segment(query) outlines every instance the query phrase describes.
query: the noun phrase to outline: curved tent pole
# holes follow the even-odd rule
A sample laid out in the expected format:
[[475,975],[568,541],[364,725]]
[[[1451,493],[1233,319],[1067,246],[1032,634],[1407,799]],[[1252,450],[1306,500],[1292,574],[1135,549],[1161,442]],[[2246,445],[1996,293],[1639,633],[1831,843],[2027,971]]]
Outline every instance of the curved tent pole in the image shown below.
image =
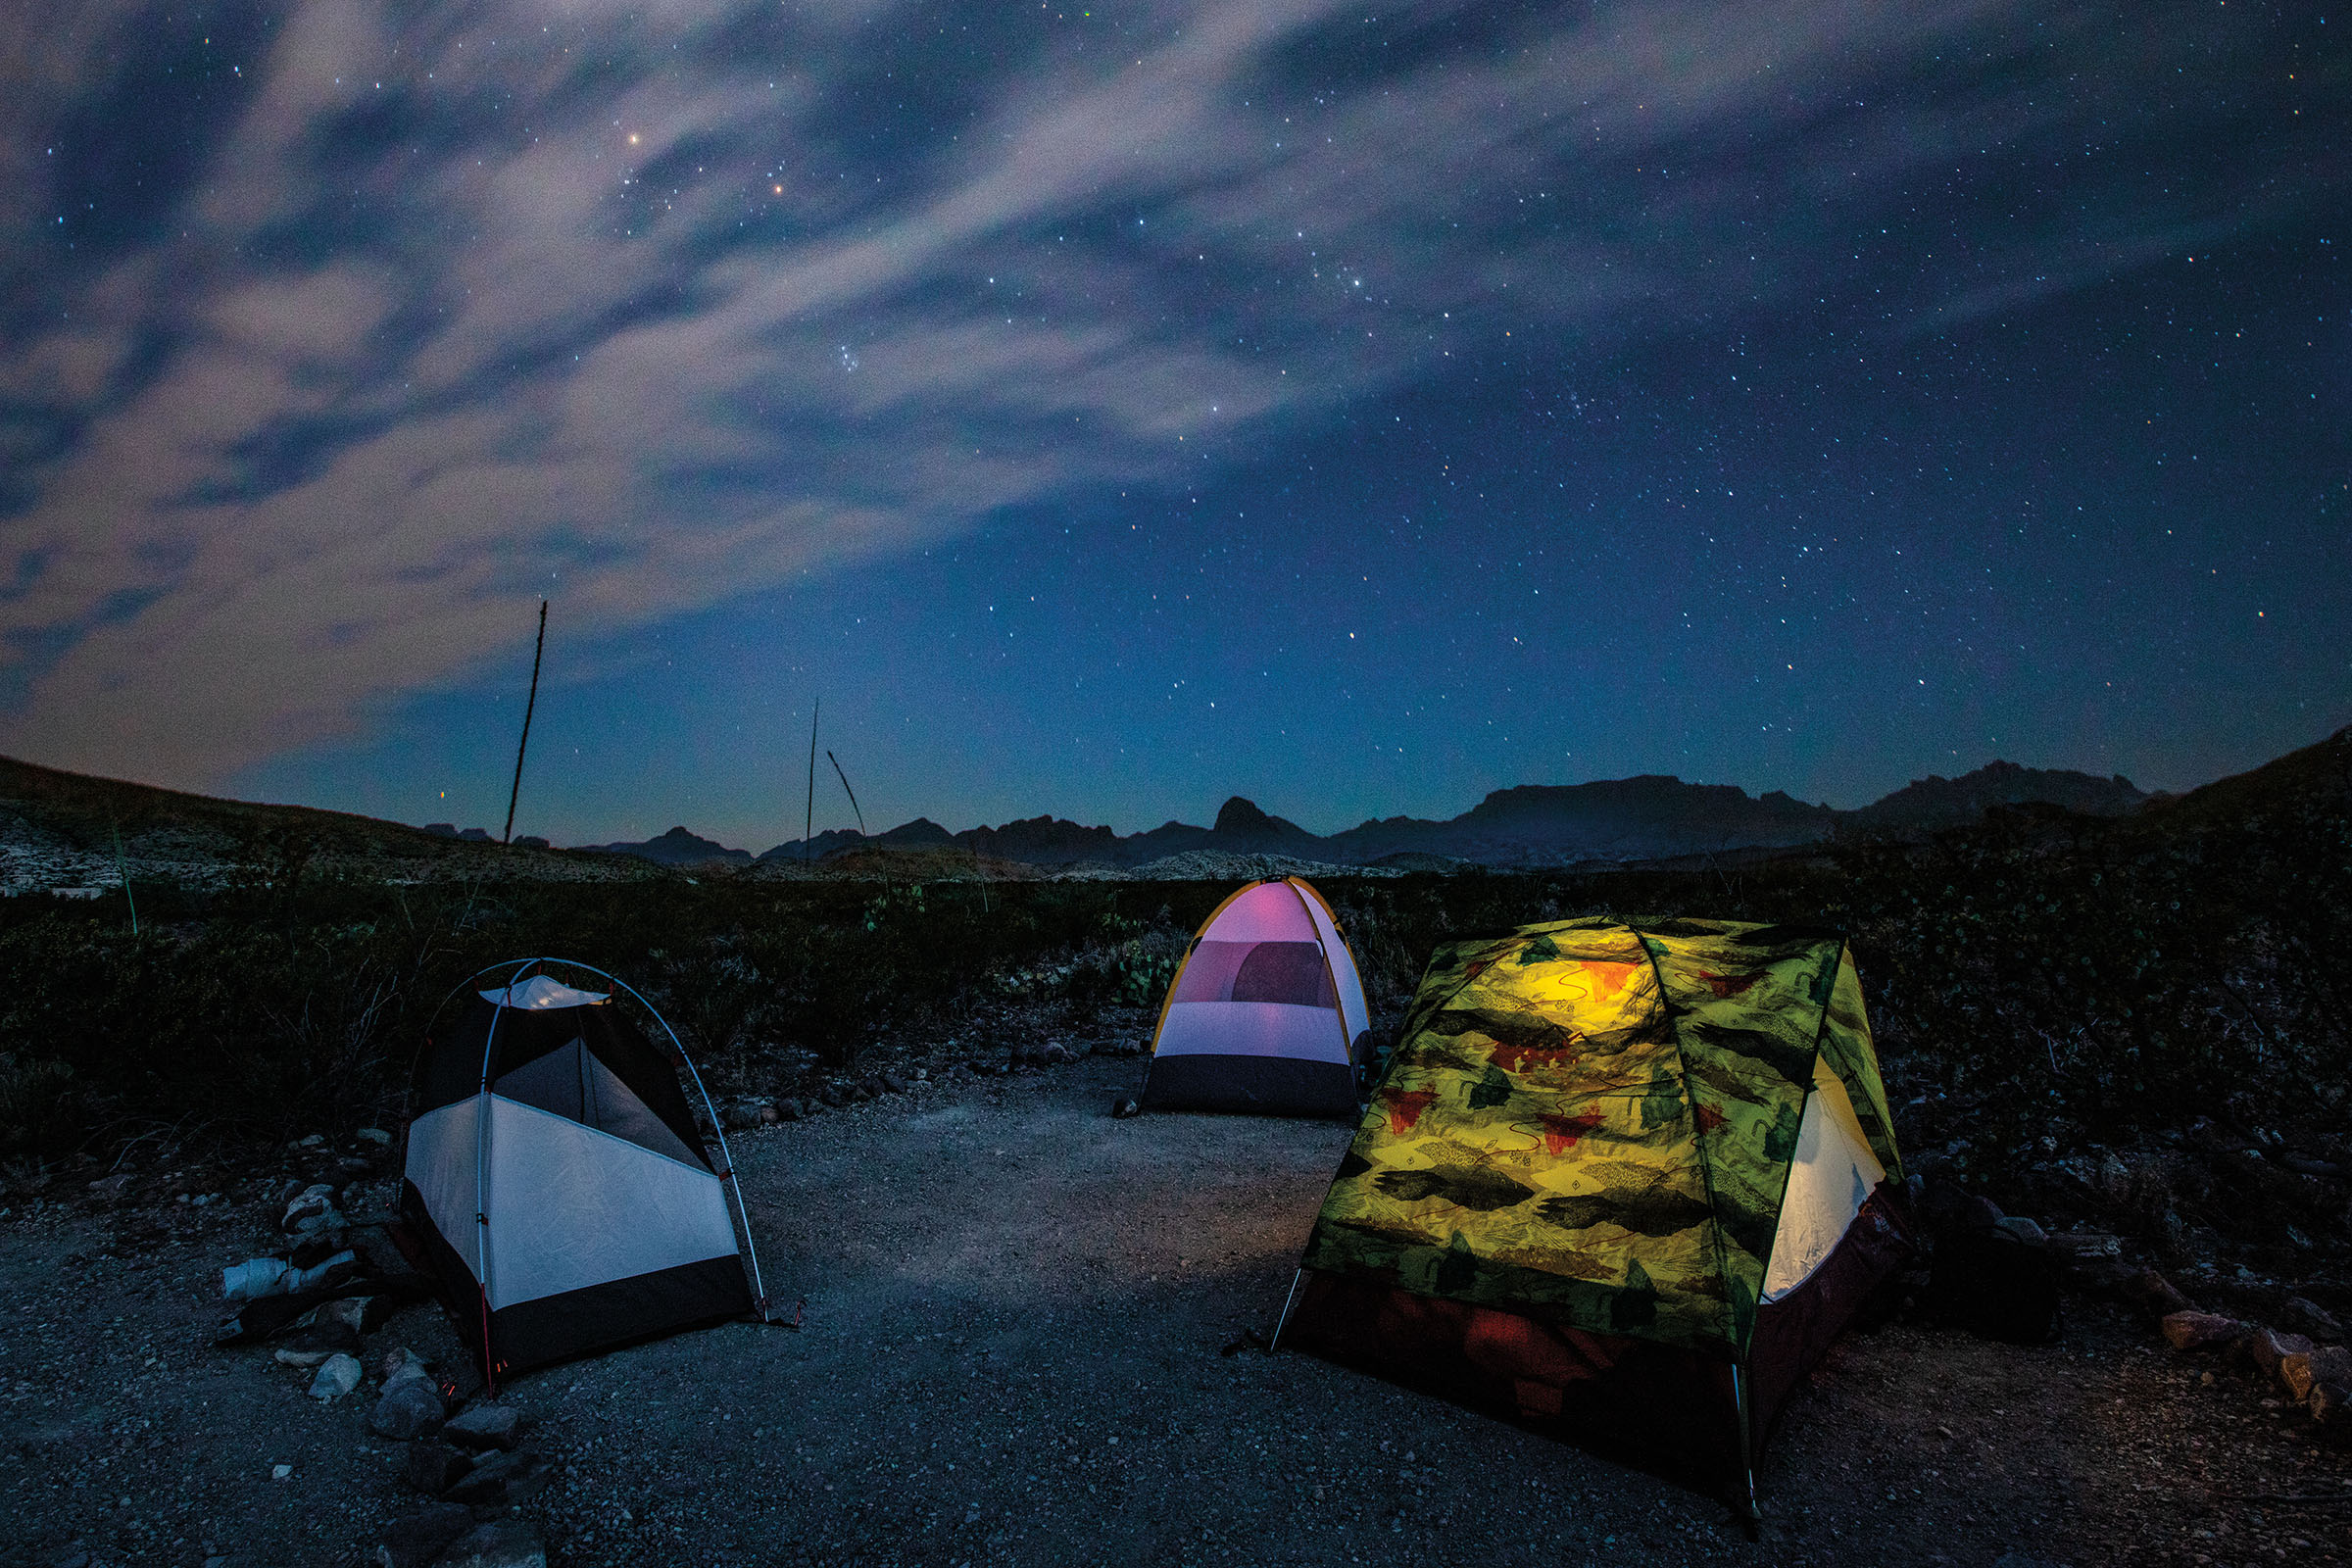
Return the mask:
[[617,976],[582,961],[544,956],[526,962],[560,964],[603,977],[626,993],[648,1011],[671,1041],[679,1060],[686,1066],[697,1090],[702,1097],[726,1169],[723,1178],[734,1197],[743,1231],[745,1251],[751,1268],[754,1291],[762,1321],[771,1321],[748,1212],[721,1123],[696,1067],[673,1029],[660,1011],[641,993]]
[[[486,1038],[476,1101],[475,1271],[481,1308],[482,1358],[486,1386],[493,1395],[496,1391],[496,1367],[489,1337],[487,1240],[487,1150],[491,1108],[491,1071],[495,1055],[498,1025],[507,1004],[495,1005]],[[531,965],[545,960],[535,958],[518,961],[501,995],[511,995],[514,986]]]
[[762,1322],[771,1321],[746,1204],[721,1123],[698,1070],[667,1021],[647,1000],[625,981],[600,970],[591,970],[601,974],[625,990],[651,1012],[668,1036],[704,1101],[722,1158],[726,1165],[725,1180],[735,1199],[744,1233],[746,1254],[752,1270],[755,1297]]
[[[1343,1038],[1343,1053],[1352,1074],[1359,1065],[1353,1055],[1354,1040],[1349,1036],[1345,1010],[1329,952],[1323,941],[1320,928],[1315,923],[1312,910],[1307,906],[1306,896],[1296,878],[1284,877],[1283,884],[1298,902],[1302,912],[1307,914],[1310,928],[1315,934],[1316,945],[1323,959],[1327,980],[1331,985],[1334,997],[1334,1013],[1340,1022]],[[1335,936],[1339,933],[1334,919],[1332,925]],[[1322,902],[1318,893],[1315,902]]]

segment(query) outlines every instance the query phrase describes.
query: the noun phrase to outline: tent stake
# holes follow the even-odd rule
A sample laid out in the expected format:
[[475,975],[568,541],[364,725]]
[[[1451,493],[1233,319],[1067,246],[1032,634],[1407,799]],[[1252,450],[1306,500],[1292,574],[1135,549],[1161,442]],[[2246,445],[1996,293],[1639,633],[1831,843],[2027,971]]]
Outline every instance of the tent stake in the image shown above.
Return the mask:
[[502,844],[511,842],[528,734],[535,704],[536,687],[541,667],[548,604],[543,597],[539,610],[538,627],[533,665],[525,715],[518,745],[516,761]]
[[1267,1350],[1270,1355],[1277,1348],[1303,1275],[1303,1268],[1295,1272],[1294,1282],[1286,1298],[1285,1304],[1273,1335],[1269,1341]]

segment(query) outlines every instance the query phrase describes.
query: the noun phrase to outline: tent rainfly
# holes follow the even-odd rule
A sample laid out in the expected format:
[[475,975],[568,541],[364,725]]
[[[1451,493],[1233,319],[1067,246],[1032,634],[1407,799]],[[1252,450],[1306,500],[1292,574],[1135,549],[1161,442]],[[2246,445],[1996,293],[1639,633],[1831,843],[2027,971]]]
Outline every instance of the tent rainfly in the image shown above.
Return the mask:
[[406,1250],[436,1284],[491,1386],[526,1368],[764,1308],[746,1214],[741,1250],[726,1195],[744,1212],[721,1132],[717,1165],[707,1153],[677,1073],[684,1069],[708,1112],[710,1105],[673,1032],[659,1018],[672,1054],[659,1052],[603,992],[577,990],[533,971],[556,959],[494,966],[504,980],[473,998],[453,1027],[427,1043],[419,1057],[406,1145],[402,1238]]
[[1855,966],[1840,935],[1816,929],[1686,919],[1624,922],[1586,917],[1441,948],[1409,1011],[1402,1037],[1314,1225],[1278,1339],[1722,1493],[1754,1517],[1753,1463],[1796,1385],[1909,1248],[1896,1199],[1901,1173]]
[[1252,1112],[1353,1119],[1358,1113],[1357,1067],[1369,1021],[1361,982],[1325,901],[1304,880],[1291,878],[1250,883],[1223,901],[1200,928],[1170,986],[1155,1035],[1144,1108]]

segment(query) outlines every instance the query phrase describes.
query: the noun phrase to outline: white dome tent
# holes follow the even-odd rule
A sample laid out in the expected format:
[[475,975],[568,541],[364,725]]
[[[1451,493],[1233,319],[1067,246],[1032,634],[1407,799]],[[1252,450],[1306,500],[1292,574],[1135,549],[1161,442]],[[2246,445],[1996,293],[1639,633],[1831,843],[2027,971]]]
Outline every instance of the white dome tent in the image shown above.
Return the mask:
[[[493,965],[465,984],[501,970],[504,983],[481,991],[450,1028],[426,1041],[416,1074],[402,1196],[404,1249],[437,1285],[491,1386],[524,1368],[766,1308],[748,1219],[717,1117],[674,1032],[633,988],[599,969],[570,960],[536,958]],[[552,964],[605,979],[646,1007],[669,1043],[667,1059],[612,1001],[612,992],[575,989],[538,971]],[[677,1072],[682,1067],[703,1104],[719,1149],[716,1163],[706,1150]]]

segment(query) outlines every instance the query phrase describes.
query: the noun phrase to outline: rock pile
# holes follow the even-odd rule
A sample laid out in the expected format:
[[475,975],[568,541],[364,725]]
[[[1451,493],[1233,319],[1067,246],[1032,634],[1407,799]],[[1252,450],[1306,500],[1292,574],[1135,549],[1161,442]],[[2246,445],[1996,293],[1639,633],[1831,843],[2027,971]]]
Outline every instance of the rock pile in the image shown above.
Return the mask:
[[2298,1297],[2290,1301],[2314,1335],[2283,1330],[2204,1310],[2153,1269],[2142,1269],[2126,1281],[2123,1295],[2150,1316],[2171,1348],[2183,1353],[2212,1354],[2244,1367],[2276,1384],[2291,1402],[2307,1411],[2319,1433],[2334,1444],[2352,1446],[2352,1352],[2337,1343],[2344,1335],[2332,1316]]

